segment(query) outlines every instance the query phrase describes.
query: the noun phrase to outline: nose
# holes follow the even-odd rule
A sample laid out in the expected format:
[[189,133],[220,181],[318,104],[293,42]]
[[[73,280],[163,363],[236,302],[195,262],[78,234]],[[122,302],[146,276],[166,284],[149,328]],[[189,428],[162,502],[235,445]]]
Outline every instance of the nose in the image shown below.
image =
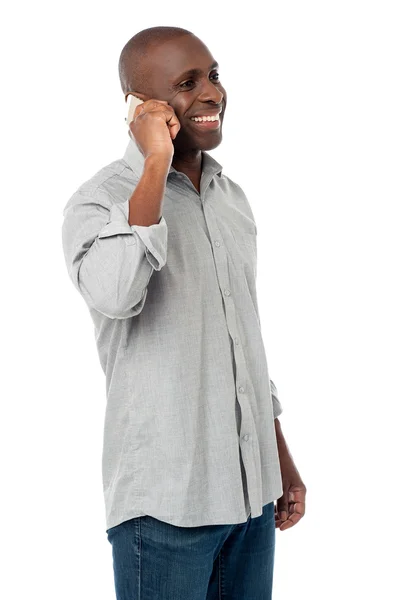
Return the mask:
[[222,91],[216,87],[212,81],[207,80],[202,89],[202,93],[198,99],[204,102],[208,101],[212,101],[216,104],[221,105],[223,100],[224,95]]

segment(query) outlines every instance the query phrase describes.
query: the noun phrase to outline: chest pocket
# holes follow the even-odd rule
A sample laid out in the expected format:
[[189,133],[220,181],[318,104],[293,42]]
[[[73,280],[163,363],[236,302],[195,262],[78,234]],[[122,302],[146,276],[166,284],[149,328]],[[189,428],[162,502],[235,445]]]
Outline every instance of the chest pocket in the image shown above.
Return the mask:
[[248,263],[253,266],[256,265],[256,233],[238,229],[236,228],[231,228],[231,232],[234,239],[235,244],[244,263]]

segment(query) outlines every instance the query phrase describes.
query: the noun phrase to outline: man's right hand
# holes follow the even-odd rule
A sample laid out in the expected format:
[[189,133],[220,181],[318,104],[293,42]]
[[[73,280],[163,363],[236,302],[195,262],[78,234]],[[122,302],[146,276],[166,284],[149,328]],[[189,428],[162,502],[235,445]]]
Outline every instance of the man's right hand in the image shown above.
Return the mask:
[[174,147],[172,141],[176,136],[181,126],[173,108],[165,101],[153,99],[149,99],[138,105],[135,110],[133,119],[129,125],[130,130],[135,139],[140,150],[145,158],[156,155],[165,158],[171,164],[174,152]]

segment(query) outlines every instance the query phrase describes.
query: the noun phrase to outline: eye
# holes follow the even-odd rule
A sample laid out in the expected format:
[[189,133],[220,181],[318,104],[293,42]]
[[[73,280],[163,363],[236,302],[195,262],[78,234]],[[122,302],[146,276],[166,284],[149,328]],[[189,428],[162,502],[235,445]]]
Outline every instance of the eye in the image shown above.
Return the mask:
[[189,80],[186,82],[182,83],[180,87],[182,87],[191,82],[193,82],[193,80]]
[[[186,84],[192,83],[195,81],[191,80],[189,80],[185,82],[180,85],[180,87],[186,86]],[[220,73],[215,73],[212,77],[218,76],[217,77],[219,78],[219,74]],[[219,79],[218,79],[217,78],[216,82],[219,82]]]

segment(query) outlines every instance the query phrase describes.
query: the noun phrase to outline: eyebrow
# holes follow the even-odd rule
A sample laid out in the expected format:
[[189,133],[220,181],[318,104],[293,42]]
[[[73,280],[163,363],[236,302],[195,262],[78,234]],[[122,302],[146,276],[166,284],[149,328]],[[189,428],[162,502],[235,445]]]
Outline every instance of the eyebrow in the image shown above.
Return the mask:
[[[200,69],[196,68],[185,71],[176,78],[176,79],[180,79],[189,76],[194,76],[199,75],[203,72]],[[217,61],[214,61],[209,68],[209,70],[212,70],[216,68],[219,68],[219,65]]]

